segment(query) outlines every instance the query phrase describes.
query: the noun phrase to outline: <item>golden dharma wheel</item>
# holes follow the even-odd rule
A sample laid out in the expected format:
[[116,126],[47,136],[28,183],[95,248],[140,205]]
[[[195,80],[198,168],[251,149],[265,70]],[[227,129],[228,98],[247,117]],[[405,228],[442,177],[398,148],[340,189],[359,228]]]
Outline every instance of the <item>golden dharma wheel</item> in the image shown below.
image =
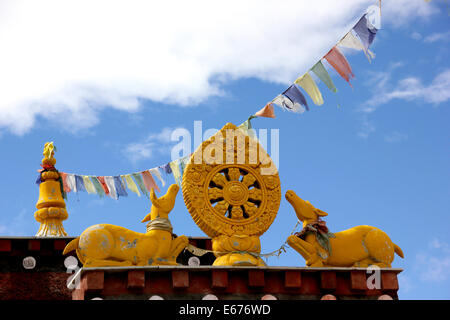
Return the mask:
[[281,198],[280,182],[277,169],[268,155],[258,142],[250,137],[243,131],[232,124],[228,123],[212,137],[205,141],[192,155],[184,171],[182,183],[183,196],[187,208],[197,225],[208,235],[213,238],[222,235],[232,236],[233,235],[260,236],[267,230],[274,220],[278,211]]

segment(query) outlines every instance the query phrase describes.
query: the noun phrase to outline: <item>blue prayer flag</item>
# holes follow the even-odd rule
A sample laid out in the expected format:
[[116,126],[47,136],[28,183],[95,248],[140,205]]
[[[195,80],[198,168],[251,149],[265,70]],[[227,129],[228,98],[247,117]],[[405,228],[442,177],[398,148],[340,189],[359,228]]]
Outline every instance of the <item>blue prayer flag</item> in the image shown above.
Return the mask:
[[304,96],[299,89],[296,84],[292,84],[287,90],[283,92],[283,95],[287,97],[293,104],[298,103],[305,106],[306,110],[310,111],[309,110],[309,106],[308,108],[307,102]]
[[365,15],[361,17],[361,18],[353,28],[353,29],[358,36],[360,38],[361,42],[367,51],[374,39],[377,32],[377,29],[369,23],[367,19],[366,20],[366,15]]
[[76,190],[77,192],[80,191],[86,191],[86,189],[85,187],[83,178],[81,176],[75,175]]
[[114,176],[114,182],[116,191],[118,196],[124,196],[124,197],[128,196],[128,194],[125,189],[119,176]]
[[159,167],[164,170],[166,174],[171,174],[172,172],[172,170],[170,166],[170,163],[168,163],[162,166]]

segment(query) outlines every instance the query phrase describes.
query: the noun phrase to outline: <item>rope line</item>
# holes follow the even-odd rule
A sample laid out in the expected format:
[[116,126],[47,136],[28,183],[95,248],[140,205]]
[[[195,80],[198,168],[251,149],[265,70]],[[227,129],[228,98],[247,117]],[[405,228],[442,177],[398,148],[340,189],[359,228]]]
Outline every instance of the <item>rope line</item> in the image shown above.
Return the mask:
[[[266,259],[266,261],[269,257],[277,255],[275,256],[279,257],[283,252],[286,252],[286,247],[288,246],[287,241],[287,239],[280,247],[280,248],[271,252],[263,254],[255,253],[256,252],[240,251],[231,251],[225,252],[203,249],[199,248],[191,244],[190,244],[185,248],[195,256],[202,256],[208,253],[212,253],[216,255],[223,255],[233,253],[244,254],[249,254],[256,257],[256,258],[261,257]],[[297,220],[297,222],[290,235],[293,235],[298,226],[301,222],[302,221]]]

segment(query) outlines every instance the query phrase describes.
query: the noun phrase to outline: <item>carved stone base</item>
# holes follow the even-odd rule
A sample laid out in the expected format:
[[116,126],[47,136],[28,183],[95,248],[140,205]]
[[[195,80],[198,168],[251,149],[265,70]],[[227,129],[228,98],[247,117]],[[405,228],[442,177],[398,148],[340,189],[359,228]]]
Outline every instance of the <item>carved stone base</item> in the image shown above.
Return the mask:
[[213,265],[218,266],[266,266],[263,260],[258,256],[261,250],[260,239],[256,236],[235,235],[231,236],[222,235],[212,239],[212,245],[214,253],[217,257]]
[[216,259],[213,264],[215,266],[266,266],[265,262],[260,258],[247,253],[231,253],[220,256]]

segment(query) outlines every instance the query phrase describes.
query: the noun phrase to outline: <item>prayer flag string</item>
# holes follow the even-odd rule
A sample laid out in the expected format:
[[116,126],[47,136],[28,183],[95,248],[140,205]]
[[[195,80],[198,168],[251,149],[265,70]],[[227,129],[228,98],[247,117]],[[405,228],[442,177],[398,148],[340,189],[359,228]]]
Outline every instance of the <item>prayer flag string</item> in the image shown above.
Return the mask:
[[297,113],[302,113],[310,110],[306,100],[299,88],[302,88],[308,95],[312,99],[313,103],[320,106],[324,103],[322,95],[319,88],[310,74],[310,71],[329,88],[332,92],[336,93],[337,89],[322,62],[325,60],[344,79],[351,85],[350,80],[354,75],[351,66],[343,54],[338,47],[346,47],[364,52],[370,62],[376,55],[368,48],[373,42],[378,30],[381,28],[381,0],[378,5],[371,5],[350,31],[343,37],[311,68],[304,74],[296,79],[292,85],[282,93],[266,104],[266,106],[253,115],[263,117],[275,118],[275,113],[270,108],[275,104],[285,110]]

